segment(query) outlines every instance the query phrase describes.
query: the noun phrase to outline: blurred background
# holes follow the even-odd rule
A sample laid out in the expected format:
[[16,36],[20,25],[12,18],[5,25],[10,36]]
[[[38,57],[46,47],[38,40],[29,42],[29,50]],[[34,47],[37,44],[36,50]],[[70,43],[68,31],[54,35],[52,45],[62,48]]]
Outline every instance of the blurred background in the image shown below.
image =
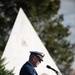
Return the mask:
[[75,38],[74,40],[75,34],[74,30],[75,28],[75,8],[74,10],[75,4],[75,0],[42,0],[44,1],[40,0],[0,0],[0,59],[2,55],[5,48],[7,42],[11,33],[12,29],[13,26],[15,21],[20,7],[23,9],[29,19],[36,31],[38,35],[42,41],[44,45],[47,49],[51,56],[62,73],[64,75],[75,75],[75,65],[74,61],[75,49]]

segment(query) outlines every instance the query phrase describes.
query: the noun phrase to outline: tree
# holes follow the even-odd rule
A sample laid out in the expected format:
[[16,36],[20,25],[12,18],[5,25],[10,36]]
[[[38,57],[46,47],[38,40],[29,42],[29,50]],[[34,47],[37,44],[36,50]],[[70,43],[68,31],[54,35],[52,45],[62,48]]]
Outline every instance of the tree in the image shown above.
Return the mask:
[[5,60],[4,58],[2,59],[0,59],[0,75],[14,75],[13,70],[9,71],[10,70],[5,69],[5,64],[3,64]]
[[1,24],[0,31],[0,50],[4,50],[6,43],[10,34],[8,33],[10,33],[14,22],[17,14],[20,7],[22,7],[24,11],[28,17],[38,34],[41,39],[46,47],[48,51],[55,61],[58,66],[60,70],[62,70],[66,69],[66,71],[64,73],[68,70],[73,60],[73,43],[72,45],[69,41],[68,42],[65,38],[69,36],[70,35],[69,30],[70,27],[64,27],[62,24],[63,19],[63,15],[59,15],[58,17],[57,13],[58,15],[58,11],[60,7],[60,0],[35,0],[37,1],[33,0],[9,0],[5,1],[7,0],[4,0],[0,1],[0,19],[1,23],[0,24]]

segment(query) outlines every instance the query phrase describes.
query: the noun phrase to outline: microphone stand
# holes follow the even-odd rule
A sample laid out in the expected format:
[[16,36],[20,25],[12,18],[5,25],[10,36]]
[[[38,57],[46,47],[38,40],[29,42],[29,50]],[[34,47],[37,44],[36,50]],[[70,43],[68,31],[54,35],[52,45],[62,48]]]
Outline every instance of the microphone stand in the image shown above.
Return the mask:
[[53,70],[57,75],[59,75],[59,72],[48,65],[46,67],[49,69]]

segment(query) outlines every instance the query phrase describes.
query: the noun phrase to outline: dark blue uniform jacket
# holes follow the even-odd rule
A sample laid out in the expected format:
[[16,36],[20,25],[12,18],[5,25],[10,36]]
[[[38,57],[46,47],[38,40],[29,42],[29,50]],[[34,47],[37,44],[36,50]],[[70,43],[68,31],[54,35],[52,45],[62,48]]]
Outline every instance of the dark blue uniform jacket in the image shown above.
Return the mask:
[[20,74],[18,75],[38,75],[32,64],[28,61],[27,61],[22,67],[20,71]]

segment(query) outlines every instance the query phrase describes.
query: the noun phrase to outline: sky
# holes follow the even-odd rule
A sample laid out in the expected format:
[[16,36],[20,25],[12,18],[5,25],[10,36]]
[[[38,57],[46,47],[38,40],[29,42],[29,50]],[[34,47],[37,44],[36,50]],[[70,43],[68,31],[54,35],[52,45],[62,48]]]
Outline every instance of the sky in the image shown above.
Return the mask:
[[[71,26],[70,30],[71,34],[68,38],[68,39],[71,43],[75,43],[75,0],[61,0],[61,3],[60,8],[58,13],[61,14],[65,15],[64,16],[63,26],[64,25],[65,26],[70,25]],[[75,58],[74,61],[72,65],[72,69],[73,67],[75,70]]]
[[61,14],[65,15],[64,16],[64,21],[63,22],[64,26],[70,25],[71,26],[70,29],[71,34],[68,38],[68,39],[71,43],[75,43],[75,37],[74,39],[75,35],[75,0],[61,0],[61,3],[60,8],[58,13]]

